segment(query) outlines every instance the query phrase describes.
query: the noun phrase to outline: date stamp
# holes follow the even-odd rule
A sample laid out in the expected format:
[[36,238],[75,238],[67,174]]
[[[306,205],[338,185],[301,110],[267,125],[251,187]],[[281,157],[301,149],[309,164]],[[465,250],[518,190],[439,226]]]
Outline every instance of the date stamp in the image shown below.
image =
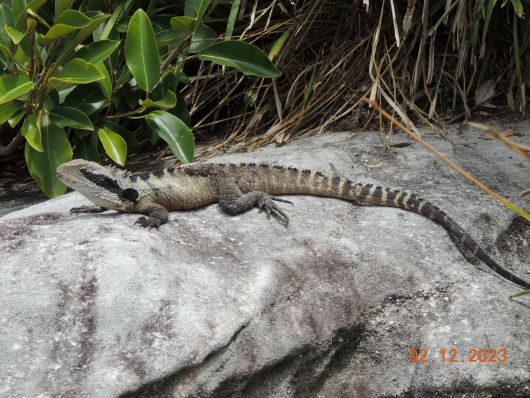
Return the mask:
[[460,350],[456,348],[441,348],[436,351],[425,348],[411,348],[408,353],[408,362],[413,363],[427,363],[437,361],[441,362],[442,364],[465,363],[506,363],[508,359],[507,350],[504,348],[493,349],[477,348],[470,348],[466,350]]

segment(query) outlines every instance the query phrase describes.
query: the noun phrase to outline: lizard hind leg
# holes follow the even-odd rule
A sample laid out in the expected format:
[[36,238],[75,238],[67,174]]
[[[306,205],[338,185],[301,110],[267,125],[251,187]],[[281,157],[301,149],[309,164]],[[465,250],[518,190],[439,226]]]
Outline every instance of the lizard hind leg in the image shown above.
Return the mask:
[[265,211],[268,218],[273,217],[281,224],[287,228],[290,219],[287,215],[275,202],[282,202],[292,204],[290,201],[276,197],[260,191],[254,191],[243,194],[238,190],[230,190],[221,193],[219,196],[219,205],[222,211],[231,215],[235,215],[243,213],[255,207],[259,208],[261,211]]

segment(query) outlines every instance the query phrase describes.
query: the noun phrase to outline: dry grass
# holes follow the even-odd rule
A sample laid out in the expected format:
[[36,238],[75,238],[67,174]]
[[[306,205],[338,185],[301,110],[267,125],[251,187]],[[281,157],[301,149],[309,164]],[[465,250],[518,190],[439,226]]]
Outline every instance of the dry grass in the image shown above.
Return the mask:
[[[268,2],[242,2],[233,37],[254,43],[263,48],[271,48],[280,37],[285,41],[283,46],[276,46],[272,56],[284,74],[275,80],[245,78],[231,70],[225,70],[209,65],[199,65],[199,79],[183,92],[192,112],[195,132],[209,136],[225,132],[223,141],[209,148],[209,152],[214,153],[230,146],[255,148],[270,142],[283,143],[295,137],[318,133],[345,117],[351,125],[361,128],[368,123],[383,123],[382,119],[366,109],[361,100],[364,95],[388,108],[411,129],[416,132],[415,124],[419,121],[428,125],[444,136],[445,122],[470,118],[474,109],[492,101],[524,112],[526,106],[525,83],[526,70],[522,58],[530,39],[530,23],[516,15],[510,3],[502,8],[500,3],[490,10],[483,3],[463,0],[418,1],[398,2],[394,0],[360,1],[295,1],[289,2],[273,0]],[[389,144],[391,136],[382,134],[383,140]]]
[[[515,212],[530,222],[530,214],[529,214],[492,190],[453,161],[439,151],[429,143],[422,139],[422,137],[409,129],[385,111],[375,102],[368,99],[364,100],[387,120],[398,127],[411,138],[425,147],[432,153],[440,159],[447,165],[454,170],[470,181],[475,185],[509,209]],[[523,145],[514,142],[504,137],[491,127],[483,124],[475,123],[468,124],[486,131],[505,144],[513,151],[529,160],[528,151],[530,149]]]

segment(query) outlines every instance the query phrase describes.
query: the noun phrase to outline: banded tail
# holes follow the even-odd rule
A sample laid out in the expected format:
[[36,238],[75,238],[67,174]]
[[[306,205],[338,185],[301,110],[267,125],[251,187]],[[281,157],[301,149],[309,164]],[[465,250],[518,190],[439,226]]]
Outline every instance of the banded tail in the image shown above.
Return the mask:
[[304,194],[343,199],[360,204],[390,207],[395,207],[417,213],[430,219],[445,228],[452,237],[492,270],[506,279],[526,289],[530,289],[530,283],[520,278],[501,266],[482,250],[478,244],[455,222],[444,212],[430,202],[419,197],[414,194],[370,184],[361,184],[342,177],[332,177],[319,172],[274,166],[276,170],[274,181],[265,184],[268,192],[276,194]]
[[399,208],[417,213],[430,219],[445,228],[454,239],[471,252],[477,258],[498,274],[510,281],[526,289],[530,289],[530,283],[520,278],[501,266],[488,255],[482,249],[462,228],[443,211],[430,202],[410,193],[384,188],[370,184],[365,184],[354,193],[355,199],[358,203]]

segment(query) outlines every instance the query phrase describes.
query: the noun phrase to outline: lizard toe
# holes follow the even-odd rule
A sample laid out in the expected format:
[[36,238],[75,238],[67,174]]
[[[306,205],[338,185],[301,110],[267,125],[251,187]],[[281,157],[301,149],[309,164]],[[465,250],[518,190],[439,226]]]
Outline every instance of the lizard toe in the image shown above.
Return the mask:
[[155,228],[158,229],[162,222],[158,219],[151,217],[147,218],[143,216],[139,217],[135,223],[135,225],[138,225],[143,228],[147,228],[151,229]]
[[283,203],[287,203],[294,206],[294,203],[288,200],[273,196],[270,196],[270,198],[274,201],[282,202]]
[[[276,200],[275,198],[267,195],[260,199],[257,205],[260,210],[264,210],[267,214],[267,218],[273,217],[281,224],[286,227],[288,227],[289,219],[286,213],[282,210],[279,207],[274,201]],[[276,201],[288,202],[282,199]]]
[[88,209],[90,209],[91,206],[81,206],[79,207],[74,207],[70,209],[69,213],[72,215],[86,213]]

